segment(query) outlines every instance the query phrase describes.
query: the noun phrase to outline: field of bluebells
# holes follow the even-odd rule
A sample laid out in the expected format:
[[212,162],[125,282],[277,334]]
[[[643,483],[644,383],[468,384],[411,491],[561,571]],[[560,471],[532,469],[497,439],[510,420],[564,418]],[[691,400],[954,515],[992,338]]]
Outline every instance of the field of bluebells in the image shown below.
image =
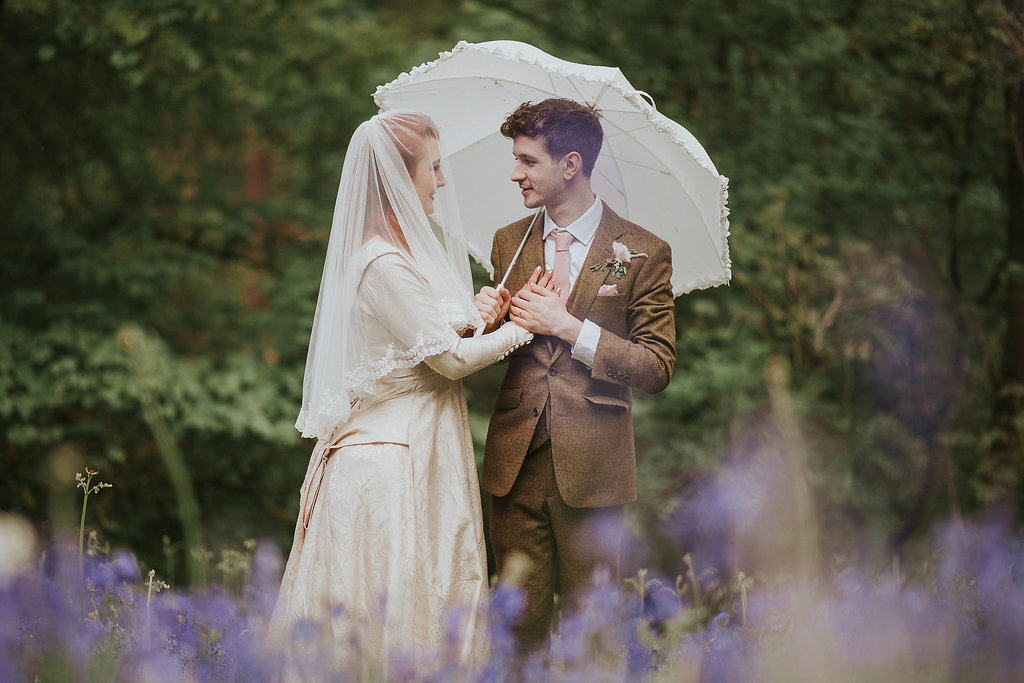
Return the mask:
[[[521,671],[527,680],[604,681],[1014,681],[1024,679],[1024,546],[1005,524],[950,524],[937,531],[921,563],[902,571],[898,564],[871,571],[846,563],[814,574],[796,564],[791,575],[752,578],[739,571],[728,577],[712,568],[697,572],[691,555],[681,558],[679,576],[653,576],[643,569],[617,585],[598,578],[578,613],[563,615],[548,658],[529,660]],[[246,543],[242,549],[200,554],[203,580],[191,589],[173,588],[127,552],[103,546],[94,533],[84,539],[86,504],[104,485],[91,483],[94,470],[78,477],[84,493],[80,543],[52,543],[41,549],[29,524],[11,515],[0,516],[0,681],[248,681],[301,680],[510,681],[514,650],[509,627],[523,601],[513,584],[497,584],[485,613],[491,643],[489,660],[469,668],[461,663],[464,612],[453,612],[438,652],[416,658],[399,653],[381,654],[356,631],[341,649],[323,623],[299,623],[287,639],[272,638],[267,627],[283,565],[282,551],[272,544]],[[330,616],[335,628],[344,611],[341,605]]]

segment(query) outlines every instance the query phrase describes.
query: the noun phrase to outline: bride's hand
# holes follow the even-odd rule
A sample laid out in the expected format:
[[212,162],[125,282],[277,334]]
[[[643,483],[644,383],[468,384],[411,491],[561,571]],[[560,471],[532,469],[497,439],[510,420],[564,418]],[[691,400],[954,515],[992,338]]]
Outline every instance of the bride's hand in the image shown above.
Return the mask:
[[474,299],[476,307],[488,329],[492,328],[503,319],[507,313],[511,295],[504,287],[497,289],[485,285]]

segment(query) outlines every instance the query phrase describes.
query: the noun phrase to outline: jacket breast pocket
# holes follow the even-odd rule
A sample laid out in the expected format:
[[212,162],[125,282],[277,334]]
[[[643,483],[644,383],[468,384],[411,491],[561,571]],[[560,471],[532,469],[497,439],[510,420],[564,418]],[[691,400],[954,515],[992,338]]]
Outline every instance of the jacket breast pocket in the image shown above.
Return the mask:
[[593,406],[613,412],[622,412],[631,410],[631,401],[617,397],[604,394],[583,395],[584,400]]
[[615,294],[617,295],[605,296],[596,296],[593,301],[592,307],[611,308],[615,308],[624,309],[626,305],[626,294]]

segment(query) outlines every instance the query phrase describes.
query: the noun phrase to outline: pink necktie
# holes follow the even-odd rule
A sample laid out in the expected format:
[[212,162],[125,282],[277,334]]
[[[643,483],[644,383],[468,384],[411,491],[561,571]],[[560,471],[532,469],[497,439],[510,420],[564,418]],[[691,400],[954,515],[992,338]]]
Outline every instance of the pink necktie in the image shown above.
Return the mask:
[[556,229],[552,231],[555,239],[555,253],[553,265],[553,281],[556,287],[561,289],[560,297],[564,304],[570,295],[570,264],[569,247],[574,239],[573,235],[565,230]]

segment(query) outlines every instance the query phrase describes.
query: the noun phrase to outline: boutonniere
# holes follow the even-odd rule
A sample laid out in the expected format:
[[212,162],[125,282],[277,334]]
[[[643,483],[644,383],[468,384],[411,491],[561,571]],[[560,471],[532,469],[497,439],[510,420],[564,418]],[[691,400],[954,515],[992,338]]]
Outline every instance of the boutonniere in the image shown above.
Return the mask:
[[612,244],[613,257],[591,266],[589,270],[594,271],[607,267],[616,278],[621,279],[627,272],[629,264],[634,257],[644,257],[649,256],[614,240]]

